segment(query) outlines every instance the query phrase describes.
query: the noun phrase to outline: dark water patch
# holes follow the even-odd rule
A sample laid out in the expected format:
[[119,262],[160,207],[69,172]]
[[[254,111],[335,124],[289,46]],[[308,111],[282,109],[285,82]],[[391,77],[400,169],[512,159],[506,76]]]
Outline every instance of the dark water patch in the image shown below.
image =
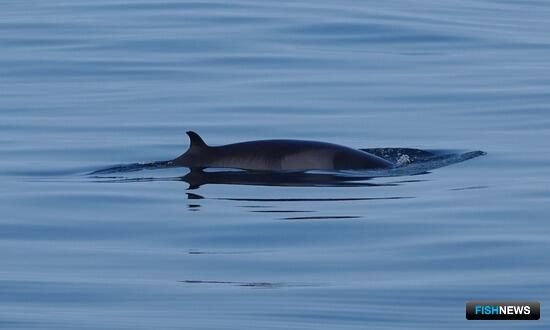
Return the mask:
[[359,197],[355,198],[351,197],[343,198],[214,198],[212,199],[235,201],[260,202],[329,202],[352,201],[366,201],[389,200],[395,200],[413,198],[408,196],[392,196],[388,197]]
[[246,208],[271,208],[274,206],[264,205],[241,205],[237,207]]
[[315,211],[301,210],[254,210],[249,212],[258,213],[308,213],[313,212]]
[[243,287],[257,288],[272,289],[288,287],[309,287],[320,286],[319,284],[309,283],[299,283],[277,282],[249,282],[227,281],[205,280],[182,280],[181,283],[190,284],[216,284],[236,286]]
[[285,34],[289,34],[293,36],[292,40],[315,42],[320,42],[333,44],[348,43],[366,43],[368,42],[381,45],[391,43],[402,44],[400,45],[409,44],[425,43],[432,44],[473,42],[472,38],[462,35],[456,35],[448,33],[429,31],[425,31],[402,24],[392,24],[368,23],[364,21],[358,21],[354,22],[334,22],[316,23],[298,26],[282,28],[280,32]]
[[281,220],[327,220],[348,219],[354,219],[363,218],[360,216],[340,216],[337,215],[333,216],[314,216],[294,217],[289,217],[281,218]]
[[256,253],[258,252],[244,251],[211,251],[193,250],[193,249],[188,251],[188,254],[193,255],[234,255],[249,254]]
[[468,186],[470,187],[465,187],[449,189],[449,190],[454,191],[470,190],[485,189],[489,187],[487,186]]

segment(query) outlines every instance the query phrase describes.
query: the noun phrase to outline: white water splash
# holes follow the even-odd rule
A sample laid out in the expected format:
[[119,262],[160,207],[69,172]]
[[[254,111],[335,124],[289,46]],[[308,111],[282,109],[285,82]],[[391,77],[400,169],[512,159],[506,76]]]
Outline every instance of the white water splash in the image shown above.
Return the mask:
[[408,156],[409,155],[404,154],[400,155],[397,161],[397,166],[402,166],[407,165],[411,163],[410,157]]

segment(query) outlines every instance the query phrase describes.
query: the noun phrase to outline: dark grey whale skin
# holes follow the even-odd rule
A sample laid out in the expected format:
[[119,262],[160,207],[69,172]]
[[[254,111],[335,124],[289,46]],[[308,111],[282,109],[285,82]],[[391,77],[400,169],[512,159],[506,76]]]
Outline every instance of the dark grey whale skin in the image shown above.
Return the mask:
[[237,143],[220,146],[208,146],[197,133],[188,130],[187,134],[190,140],[190,147],[185,153],[168,162],[172,165],[194,168],[206,168],[210,167],[223,168],[231,168],[261,171],[294,171],[317,170],[353,170],[376,169],[389,169],[395,167],[393,163],[367,152],[339,145],[324,142],[295,140],[260,140]]

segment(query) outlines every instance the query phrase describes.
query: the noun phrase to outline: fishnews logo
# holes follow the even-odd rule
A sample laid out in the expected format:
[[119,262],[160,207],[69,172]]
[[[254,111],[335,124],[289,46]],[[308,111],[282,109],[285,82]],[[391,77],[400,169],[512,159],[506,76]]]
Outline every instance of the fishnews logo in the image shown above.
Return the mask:
[[466,318],[469,320],[536,320],[540,319],[540,303],[536,301],[471,301],[466,303]]

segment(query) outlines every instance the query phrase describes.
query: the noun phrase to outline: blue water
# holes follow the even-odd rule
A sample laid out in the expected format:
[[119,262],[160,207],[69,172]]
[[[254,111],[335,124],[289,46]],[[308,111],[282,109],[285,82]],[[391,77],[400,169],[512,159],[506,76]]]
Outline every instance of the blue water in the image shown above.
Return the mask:
[[[549,329],[550,273],[548,216],[550,209],[550,3],[543,1],[258,1],[61,1],[4,0],[0,22],[0,329],[511,329]],[[187,149],[186,130],[198,131],[212,145],[257,139],[290,138],[326,141],[358,148],[397,147],[448,150],[484,150],[487,155],[418,175],[376,178],[358,186],[273,186],[217,182],[191,189],[181,180],[95,180],[88,173],[120,164],[172,159]],[[539,300],[542,306],[541,321],[465,321],[465,302],[478,299]],[[180,177],[188,172],[183,168],[139,172],[141,177]]]

